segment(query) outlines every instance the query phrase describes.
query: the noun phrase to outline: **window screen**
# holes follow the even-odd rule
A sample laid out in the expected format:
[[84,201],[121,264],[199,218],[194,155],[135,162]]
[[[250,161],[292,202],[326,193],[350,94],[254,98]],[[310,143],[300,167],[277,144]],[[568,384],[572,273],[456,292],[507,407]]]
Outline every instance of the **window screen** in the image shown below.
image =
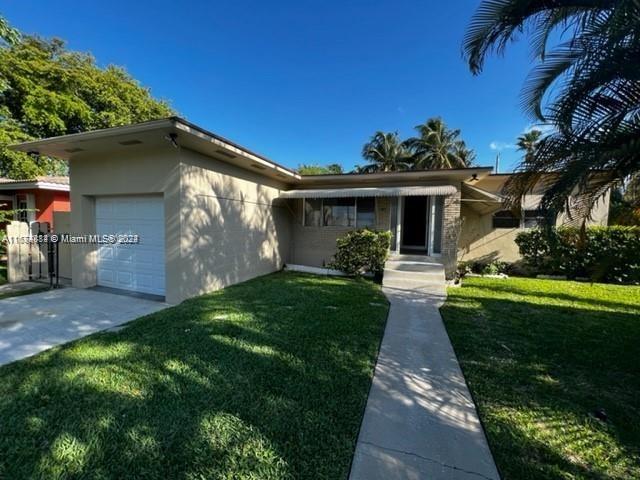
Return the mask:
[[371,197],[357,198],[357,228],[373,227],[375,224],[375,198]]
[[323,224],[326,226],[355,226],[355,198],[331,198],[323,200]]
[[524,228],[534,228],[538,227],[542,225],[544,221],[544,217],[540,211],[541,210],[524,210]]
[[509,210],[497,211],[493,216],[493,228],[518,228],[520,225],[520,218],[516,216]]
[[321,211],[322,199],[304,199],[304,225],[307,226],[319,227],[321,224]]

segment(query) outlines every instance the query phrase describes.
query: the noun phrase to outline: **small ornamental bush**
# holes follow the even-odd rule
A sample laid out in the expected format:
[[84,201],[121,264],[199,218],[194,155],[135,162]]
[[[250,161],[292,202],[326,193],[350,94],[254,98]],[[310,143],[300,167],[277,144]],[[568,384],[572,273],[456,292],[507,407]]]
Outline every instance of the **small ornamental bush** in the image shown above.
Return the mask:
[[345,235],[337,239],[337,251],[333,261],[329,266],[351,275],[359,275],[365,272],[370,272],[374,274],[379,274],[383,271],[385,262],[388,256],[391,240],[391,232],[387,231],[374,231],[367,229],[362,229],[349,232]]
[[494,275],[507,274],[511,267],[511,263],[497,260],[489,261],[475,260],[477,261],[458,262],[457,274],[461,278],[471,273],[485,275]]
[[597,281],[612,283],[640,284],[640,227],[613,226],[609,227],[588,227],[584,233],[574,227],[560,227],[547,232],[536,229],[519,233],[516,239],[521,254],[527,266],[538,274],[565,275],[570,278],[585,277]]

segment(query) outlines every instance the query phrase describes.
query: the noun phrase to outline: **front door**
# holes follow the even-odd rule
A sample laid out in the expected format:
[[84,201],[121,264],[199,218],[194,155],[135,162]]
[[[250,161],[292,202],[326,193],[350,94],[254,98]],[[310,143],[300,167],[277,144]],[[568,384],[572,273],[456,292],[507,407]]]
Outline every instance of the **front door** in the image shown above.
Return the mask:
[[402,234],[402,247],[407,249],[420,250],[427,250],[427,229],[428,207],[428,196],[404,196]]

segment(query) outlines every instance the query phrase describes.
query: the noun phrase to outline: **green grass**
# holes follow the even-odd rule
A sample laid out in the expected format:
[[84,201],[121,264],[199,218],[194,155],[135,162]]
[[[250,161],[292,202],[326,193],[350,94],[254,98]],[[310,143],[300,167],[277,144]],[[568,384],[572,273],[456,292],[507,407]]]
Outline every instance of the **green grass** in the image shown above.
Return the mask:
[[389,306],[376,285],[367,281],[277,273],[206,295],[135,321],[121,331],[101,333],[0,368],[0,479],[90,478],[225,479],[346,479]]
[[43,292],[49,290],[49,286],[44,285],[42,286],[37,286],[33,288],[26,290],[13,291],[13,292],[0,293],[0,300],[9,298],[14,297],[28,295],[30,294]]
[[[450,288],[448,300],[442,310],[446,326],[485,427],[492,451],[504,479],[625,479],[640,478],[640,287],[529,279],[498,280],[476,278],[465,280],[463,288]],[[606,422],[597,419],[592,413],[602,407],[609,418]]]
[[7,270],[6,263],[0,261],[0,285],[5,284],[7,281]]

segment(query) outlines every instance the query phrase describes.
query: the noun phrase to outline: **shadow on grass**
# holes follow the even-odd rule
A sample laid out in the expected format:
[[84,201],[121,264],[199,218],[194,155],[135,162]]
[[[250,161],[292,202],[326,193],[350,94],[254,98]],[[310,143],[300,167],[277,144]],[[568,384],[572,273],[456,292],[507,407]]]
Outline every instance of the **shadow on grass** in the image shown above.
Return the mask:
[[[0,368],[0,478],[278,478],[344,478],[347,474],[388,309],[378,290],[369,283],[289,274],[275,274],[196,299],[138,320],[119,332],[98,334],[26,360]],[[383,306],[371,306],[371,302],[383,302]]]
[[[589,308],[577,308],[574,302],[586,302],[583,297],[574,297],[567,293],[547,292],[550,297],[572,303],[563,304],[527,303],[504,297],[506,292],[540,297],[540,292],[514,289],[507,284],[500,288],[478,282],[467,288],[452,291],[442,312],[448,332],[485,426],[492,450],[504,479],[592,478],[605,479],[640,478],[640,367],[637,347],[640,343],[640,306],[634,312],[631,305],[605,301],[606,308],[618,308],[618,311],[598,311],[596,299]],[[603,407],[609,419],[603,422],[593,417],[593,411]],[[476,289],[490,289],[495,296],[474,295]]]
[[[570,282],[575,287],[586,289],[595,287],[601,289],[605,295],[607,290],[613,288],[626,288],[635,295],[626,298],[625,301],[610,301],[604,298],[590,298],[577,292],[571,293],[565,293],[557,290],[562,287],[554,289],[550,292],[541,289],[533,291],[527,288],[519,288],[510,283],[505,285],[503,280],[499,280],[486,285],[480,284],[473,284],[473,288],[484,290],[488,290],[494,293],[499,292],[533,298],[545,298],[553,301],[582,304],[586,307],[594,307],[598,309],[604,308],[614,310],[639,310],[637,302],[640,301],[640,286],[623,286],[619,285]],[[547,285],[556,283],[560,285],[567,285],[569,282],[564,280],[543,280]],[[529,282],[532,279],[523,279]],[[515,281],[521,280],[516,277]]]

